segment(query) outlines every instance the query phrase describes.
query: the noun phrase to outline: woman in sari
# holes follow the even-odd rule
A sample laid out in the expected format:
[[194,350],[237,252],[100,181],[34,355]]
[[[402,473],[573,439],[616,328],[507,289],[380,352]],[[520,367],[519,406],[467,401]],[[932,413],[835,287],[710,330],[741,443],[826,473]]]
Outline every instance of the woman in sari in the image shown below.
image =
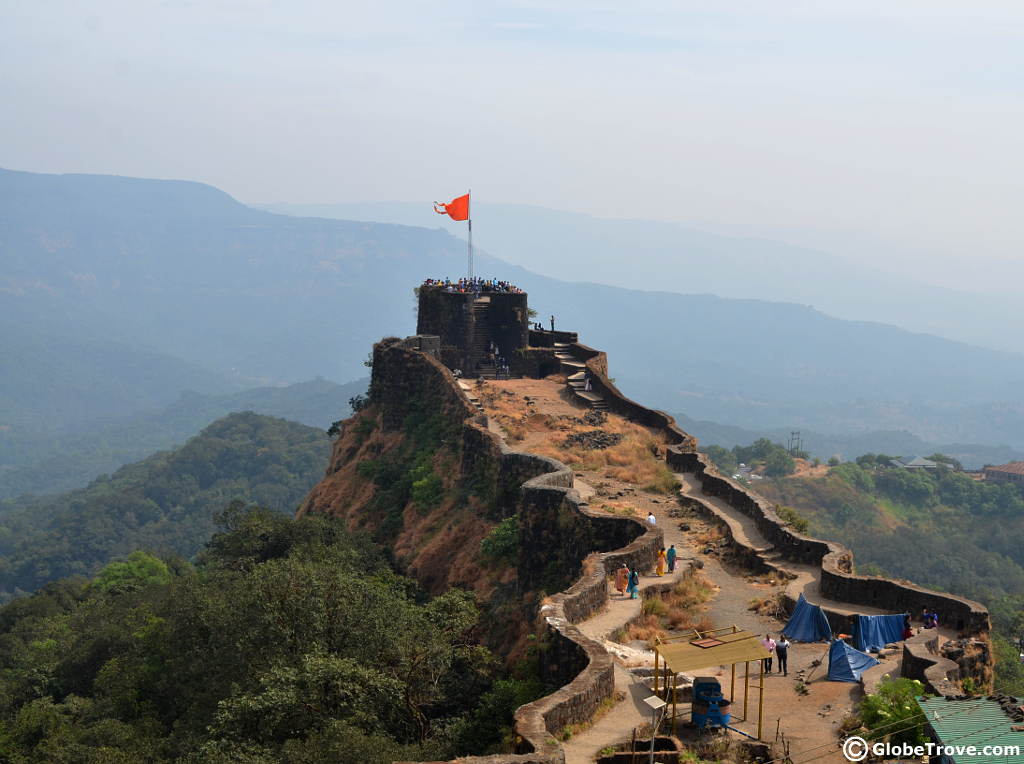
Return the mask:
[[629,573],[628,567],[623,563],[615,572],[614,582],[616,590],[618,591],[621,596],[625,596],[626,589],[628,585]]
[[657,556],[656,573],[657,576],[663,576],[665,572],[667,561],[666,551],[663,546],[659,551]]

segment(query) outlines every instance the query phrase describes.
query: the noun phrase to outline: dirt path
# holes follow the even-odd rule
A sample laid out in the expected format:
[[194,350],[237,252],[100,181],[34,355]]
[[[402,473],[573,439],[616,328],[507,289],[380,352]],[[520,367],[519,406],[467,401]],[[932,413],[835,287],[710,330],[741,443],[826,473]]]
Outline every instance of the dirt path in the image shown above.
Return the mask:
[[[652,511],[665,534],[665,545],[675,544],[681,561],[674,578],[678,578],[693,559],[703,563],[702,573],[718,588],[707,607],[707,614],[717,627],[734,626],[760,634],[771,633],[776,639],[784,623],[749,610],[752,601],[768,599],[785,585],[790,593],[803,592],[810,602],[826,604],[817,589],[819,571],[815,567],[784,562],[779,564],[795,578],[788,582],[753,577],[730,565],[720,556],[724,550],[707,542],[717,531],[701,517],[671,518],[669,512],[679,507],[675,499],[643,490],[638,486],[609,479],[605,474],[576,471],[575,486],[594,509],[605,503],[630,506],[640,518]],[[793,644],[790,650],[789,675],[770,674],[765,677],[763,740],[775,741],[777,725],[795,755],[805,751],[824,764],[845,761],[840,753],[826,754],[837,742],[837,727],[863,694],[859,684],[826,681],[827,661],[825,644]],[[579,732],[563,743],[567,764],[591,764],[602,749],[630,740],[634,730],[649,722],[651,713],[642,700],[652,694],[627,671],[628,665],[653,665],[653,653],[635,651],[607,641],[610,634],[640,614],[642,599],[630,600],[611,589],[608,605],[578,627],[590,637],[604,641],[616,660],[615,682],[617,702],[586,729]],[[683,494],[708,503],[738,538],[767,553],[773,547],[759,532],[753,520],[714,497],[706,496],[692,474],[676,474]],[[561,397],[562,384],[551,380],[512,380],[491,383],[529,398],[531,410],[538,413],[579,416],[582,411]],[[756,735],[757,691],[750,687],[748,721],[734,723],[736,727]],[[828,608],[842,612],[882,613],[876,609],[827,601]],[[729,667],[711,667],[701,675],[718,675],[727,693],[730,680]],[[742,716],[742,665],[738,670],[735,711]],[[526,450],[542,436],[529,432],[514,448]],[[804,694],[797,691],[798,675],[805,672],[811,675]],[[640,588],[667,581],[665,577],[643,576]],[[491,428],[498,432],[502,429],[492,422]],[[823,661],[818,668],[811,666],[814,661]]]

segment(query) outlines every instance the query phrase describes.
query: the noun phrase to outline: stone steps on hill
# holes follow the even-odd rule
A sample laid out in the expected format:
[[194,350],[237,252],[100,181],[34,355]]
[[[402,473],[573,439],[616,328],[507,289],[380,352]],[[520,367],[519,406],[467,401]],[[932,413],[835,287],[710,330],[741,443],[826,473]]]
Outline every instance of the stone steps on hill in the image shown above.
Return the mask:
[[607,410],[607,403],[602,395],[591,391],[575,390],[575,395],[580,399],[586,402],[589,407],[595,410]]
[[460,379],[457,383],[472,405],[476,407],[478,410],[483,411],[483,407],[475,393],[472,385]]

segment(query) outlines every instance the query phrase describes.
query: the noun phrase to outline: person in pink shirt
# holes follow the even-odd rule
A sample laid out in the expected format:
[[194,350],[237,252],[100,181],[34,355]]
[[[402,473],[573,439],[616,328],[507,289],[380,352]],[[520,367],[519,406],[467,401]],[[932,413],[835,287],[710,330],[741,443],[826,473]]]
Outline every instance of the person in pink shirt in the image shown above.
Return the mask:
[[769,657],[763,659],[763,668],[765,673],[771,673],[772,670],[773,658],[776,647],[776,643],[770,636],[770,634],[766,634],[764,640],[763,638],[762,643],[766,649],[770,653]]

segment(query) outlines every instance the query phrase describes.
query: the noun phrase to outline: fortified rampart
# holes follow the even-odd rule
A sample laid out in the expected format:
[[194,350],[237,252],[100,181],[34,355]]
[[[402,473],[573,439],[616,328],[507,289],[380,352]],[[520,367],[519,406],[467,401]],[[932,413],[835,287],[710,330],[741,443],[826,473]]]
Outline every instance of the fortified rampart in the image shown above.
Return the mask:
[[[518,570],[521,586],[543,585],[547,581],[576,581],[565,590],[550,597],[542,609],[546,634],[541,669],[547,682],[562,686],[555,692],[517,710],[515,717],[517,748],[522,754],[469,758],[461,761],[489,762],[550,763],[564,760],[554,736],[568,725],[588,720],[603,700],[614,692],[612,659],[600,644],[582,634],[574,624],[587,619],[608,602],[607,576],[622,564],[649,570],[663,541],[663,532],[633,518],[612,518],[592,512],[572,486],[572,470],[556,460],[510,449],[486,427],[486,419],[472,406],[447,368],[431,355],[408,348],[403,340],[389,337],[374,346],[371,397],[382,413],[384,426],[397,430],[416,406],[427,400],[459,425],[463,473],[483,495],[492,496],[492,509],[497,517],[519,513],[520,536]],[[302,511],[318,511],[314,493]]]
[[669,448],[667,457],[668,463],[674,470],[692,473],[699,479],[706,494],[720,498],[739,511],[752,518],[761,533],[785,559],[795,562],[821,566],[820,593],[826,598],[838,601],[871,606],[896,612],[919,613],[924,607],[937,608],[942,612],[944,621],[960,632],[975,634],[988,632],[990,628],[988,611],[980,604],[954,595],[933,591],[911,584],[874,576],[855,575],[852,571],[852,552],[839,544],[806,536],[797,532],[778,516],[772,504],[752,494],[728,479],[716,473],[705,455]]
[[448,368],[462,370],[464,376],[474,377],[487,360],[492,346],[496,348],[496,355],[507,358],[510,365],[522,356],[516,352],[529,345],[527,294],[520,292],[466,292],[450,291],[440,286],[423,286],[418,289],[417,335],[437,335],[440,339],[440,357]]
[[[556,581],[576,582],[547,599],[540,613],[544,620],[546,646],[542,666],[546,681],[561,685],[560,689],[515,711],[514,728],[517,753],[458,760],[477,764],[553,764],[565,761],[556,737],[568,725],[589,721],[597,707],[614,692],[613,663],[606,650],[575,627],[606,605],[608,574],[622,563],[643,569],[653,568],[656,551],[662,544],[662,531],[631,518],[613,518],[592,512],[572,486],[572,471],[559,461],[510,449],[488,428],[485,417],[475,409],[445,364],[445,335],[421,313],[420,333],[441,335],[440,361],[431,346],[428,352],[415,350],[416,342],[386,339],[374,346],[372,398],[384,413],[384,426],[398,428],[417,400],[441,407],[457,426],[463,474],[482,493],[490,497],[490,511],[495,518],[518,513],[520,533],[518,569],[521,587],[542,587]],[[821,567],[821,595],[849,603],[859,603],[901,612],[939,607],[947,620],[966,636],[985,636],[991,627],[986,609],[974,601],[875,576],[852,573],[852,553],[840,545],[798,534],[775,513],[773,506],[718,474],[703,455],[696,452],[696,439],[679,429],[671,415],[644,407],[622,394],[608,377],[606,354],[579,343],[574,334],[560,332],[557,342],[569,345],[576,357],[584,360],[595,391],[602,393],[609,409],[664,434],[668,443],[665,460],[675,470],[694,474],[707,492],[751,518],[784,559]],[[950,694],[957,689],[947,679],[956,679],[956,665],[937,654],[934,644],[907,645],[903,670],[924,680],[933,691]],[[557,363],[550,349],[531,343],[521,355],[523,370]],[[537,333],[536,341],[554,347],[553,333]],[[459,302],[446,296],[436,301],[446,311]],[[304,508],[316,511],[315,492]],[[748,550],[753,560],[761,553],[755,549]]]

